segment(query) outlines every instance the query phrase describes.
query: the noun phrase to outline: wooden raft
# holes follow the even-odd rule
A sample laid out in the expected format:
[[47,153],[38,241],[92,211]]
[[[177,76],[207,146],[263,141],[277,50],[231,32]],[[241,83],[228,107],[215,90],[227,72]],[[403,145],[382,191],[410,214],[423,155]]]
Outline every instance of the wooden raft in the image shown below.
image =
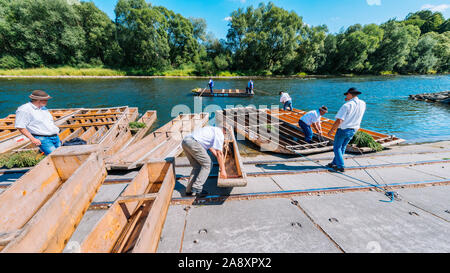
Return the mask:
[[333,149],[328,140],[322,140],[314,136],[312,143],[307,143],[302,130],[298,126],[294,126],[262,110],[258,110],[252,107],[225,109],[224,114],[227,123],[232,125],[235,131],[261,148],[261,151],[266,151],[287,154],[309,154],[329,151]]
[[61,252],[90,204],[106,176],[106,169],[100,152],[97,146],[86,145],[82,147],[62,147],[48,156],[0,195],[0,249],[2,253],[11,252]]
[[183,138],[194,130],[203,127],[209,120],[209,113],[201,113],[199,114],[193,114],[181,115],[175,118],[171,121],[139,141],[129,146],[125,149],[111,156],[106,158],[106,165],[108,169],[132,169],[143,165],[148,159],[163,159],[169,157],[177,157],[181,152],[181,142]]
[[254,96],[254,93],[246,93],[246,90],[236,89],[213,89],[212,95],[209,88],[205,89],[197,88],[199,89],[192,90],[192,92],[194,96],[210,97],[250,97]]
[[[284,121],[294,126],[298,126],[298,122],[301,117],[308,112],[297,109],[292,109],[295,111],[288,111],[280,109],[275,110],[271,110],[267,109],[266,112],[271,115],[275,116]],[[405,141],[404,139],[401,139],[394,136],[376,132],[361,128],[359,130],[364,132],[372,136],[376,142],[380,143],[384,147],[386,147],[401,143]],[[323,134],[324,139],[330,140],[331,144],[334,140],[334,134],[329,138],[328,133],[335,121],[321,116],[321,123]],[[348,145],[346,151],[351,152],[369,152],[374,151],[370,148],[366,147],[360,148],[353,145]]]

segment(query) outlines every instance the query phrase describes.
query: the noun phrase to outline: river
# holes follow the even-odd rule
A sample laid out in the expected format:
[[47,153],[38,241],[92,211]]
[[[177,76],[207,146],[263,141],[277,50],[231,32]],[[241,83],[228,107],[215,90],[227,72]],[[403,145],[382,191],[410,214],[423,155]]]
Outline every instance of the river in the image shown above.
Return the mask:
[[[434,76],[402,76],[382,77],[372,76],[305,79],[254,79],[256,94],[253,98],[202,98],[201,103],[192,96],[191,89],[206,86],[208,80],[202,79],[177,78],[135,79],[126,78],[120,79],[84,79],[62,78],[57,79],[27,78],[0,78],[0,117],[14,113],[17,107],[28,101],[28,96],[32,90],[39,89],[47,91],[54,98],[49,103],[49,108],[109,107],[127,105],[131,107],[138,107],[141,114],[146,110],[157,110],[158,119],[157,126],[161,126],[178,113],[177,109],[183,111],[215,110],[220,107],[253,105],[257,107],[261,105],[268,107],[279,104],[279,90],[287,91],[293,99],[293,107],[304,110],[312,110],[324,105],[328,106],[330,112],[324,116],[332,119],[344,101],[344,92],[351,87],[357,87],[363,94],[359,97],[367,103],[367,110],[362,123],[363,128],[389,134],[393,134],[412,143],[429,142],[443,140],[450,140],[450,106],[407,99],[410,94],[450,90],[450,75],[438,75]],[[215,79],[215,88],[245,88],[247,79]]]

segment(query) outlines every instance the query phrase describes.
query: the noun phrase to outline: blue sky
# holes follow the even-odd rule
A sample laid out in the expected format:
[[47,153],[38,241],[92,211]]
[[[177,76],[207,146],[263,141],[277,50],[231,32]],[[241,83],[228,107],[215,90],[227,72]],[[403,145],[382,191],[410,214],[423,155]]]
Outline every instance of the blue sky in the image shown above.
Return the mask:
[[[315,25],[326,24],[331,32],[338,32],[342,27],[346,28],[351,25],[358,23],[363,24],[375,23],[379,24],[386,21],[391,18],[403,19],[410,12],[414,12],[423,9],[428,9],[442,12],[445,18],[450,18],[450,0],[271,0],[277,5],[289,11],[293,10],[299,15],[303,17],[303,21],[310,25]],[[200,17],[206,19],[208,26],[208,32],[212,32],[217,38],[225,38],[228,28],[226,18],[230,16],[231,12],[241,7],[246,7],[252,5],[256,7],[260,2],[270,2],[262,0],[176,0],[146,0],[153,5],[160,5],[172,10],[186,17]],[[114,7],[118,0],[92,0],[99,8],[105,12],[113,19],[114,17]]]

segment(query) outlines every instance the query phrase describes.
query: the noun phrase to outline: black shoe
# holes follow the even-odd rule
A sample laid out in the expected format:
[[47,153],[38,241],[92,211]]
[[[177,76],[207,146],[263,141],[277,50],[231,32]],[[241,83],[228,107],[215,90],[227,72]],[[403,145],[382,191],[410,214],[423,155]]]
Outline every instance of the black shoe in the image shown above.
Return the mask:
[[198,192],[193,192],[192,195],[196,197],[200,198],[208,196],[209,193],[208,192],[203,190],[204,191]]
[[185,195],[187,196],[191,196],[194,194],[191,192],[186,192]]
[[329,163],[325,166],[329,168],[333,168],[338,167],[332,163]]
[[335,165],[331,168],[333,169],[328,171],[333,172],[339,172],[344,173],[345,171],[345,169],[343,168],[338,167]]

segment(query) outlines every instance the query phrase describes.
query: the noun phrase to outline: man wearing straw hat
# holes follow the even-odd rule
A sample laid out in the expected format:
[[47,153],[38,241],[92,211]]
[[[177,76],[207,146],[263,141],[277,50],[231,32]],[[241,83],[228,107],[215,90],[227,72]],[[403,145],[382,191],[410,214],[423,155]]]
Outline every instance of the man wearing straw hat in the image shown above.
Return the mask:
[[335,130],[336,132],[334,138],[333,147],[335,156],[332,162],[326,165],[335,171],[344,172],[344,155],[348,144],[359,129],[364,114],[366,109],[366,103],[357,97],[362,93],[355,88],[351,88],[344,94],[346,103],[343,105],[335,116],[336,120],[327,135],[331,137]]
[[55,124],[52,116],[46,107],[48,100],[52,98],[45,92],[41,90],[35,90],[29,97],[31,101],[19,107],[16,112],[15,127],[34,144],[39,147],[42,152],[47,155],[54,151],[54,150],[62,145],[58,135],[59,129]]

